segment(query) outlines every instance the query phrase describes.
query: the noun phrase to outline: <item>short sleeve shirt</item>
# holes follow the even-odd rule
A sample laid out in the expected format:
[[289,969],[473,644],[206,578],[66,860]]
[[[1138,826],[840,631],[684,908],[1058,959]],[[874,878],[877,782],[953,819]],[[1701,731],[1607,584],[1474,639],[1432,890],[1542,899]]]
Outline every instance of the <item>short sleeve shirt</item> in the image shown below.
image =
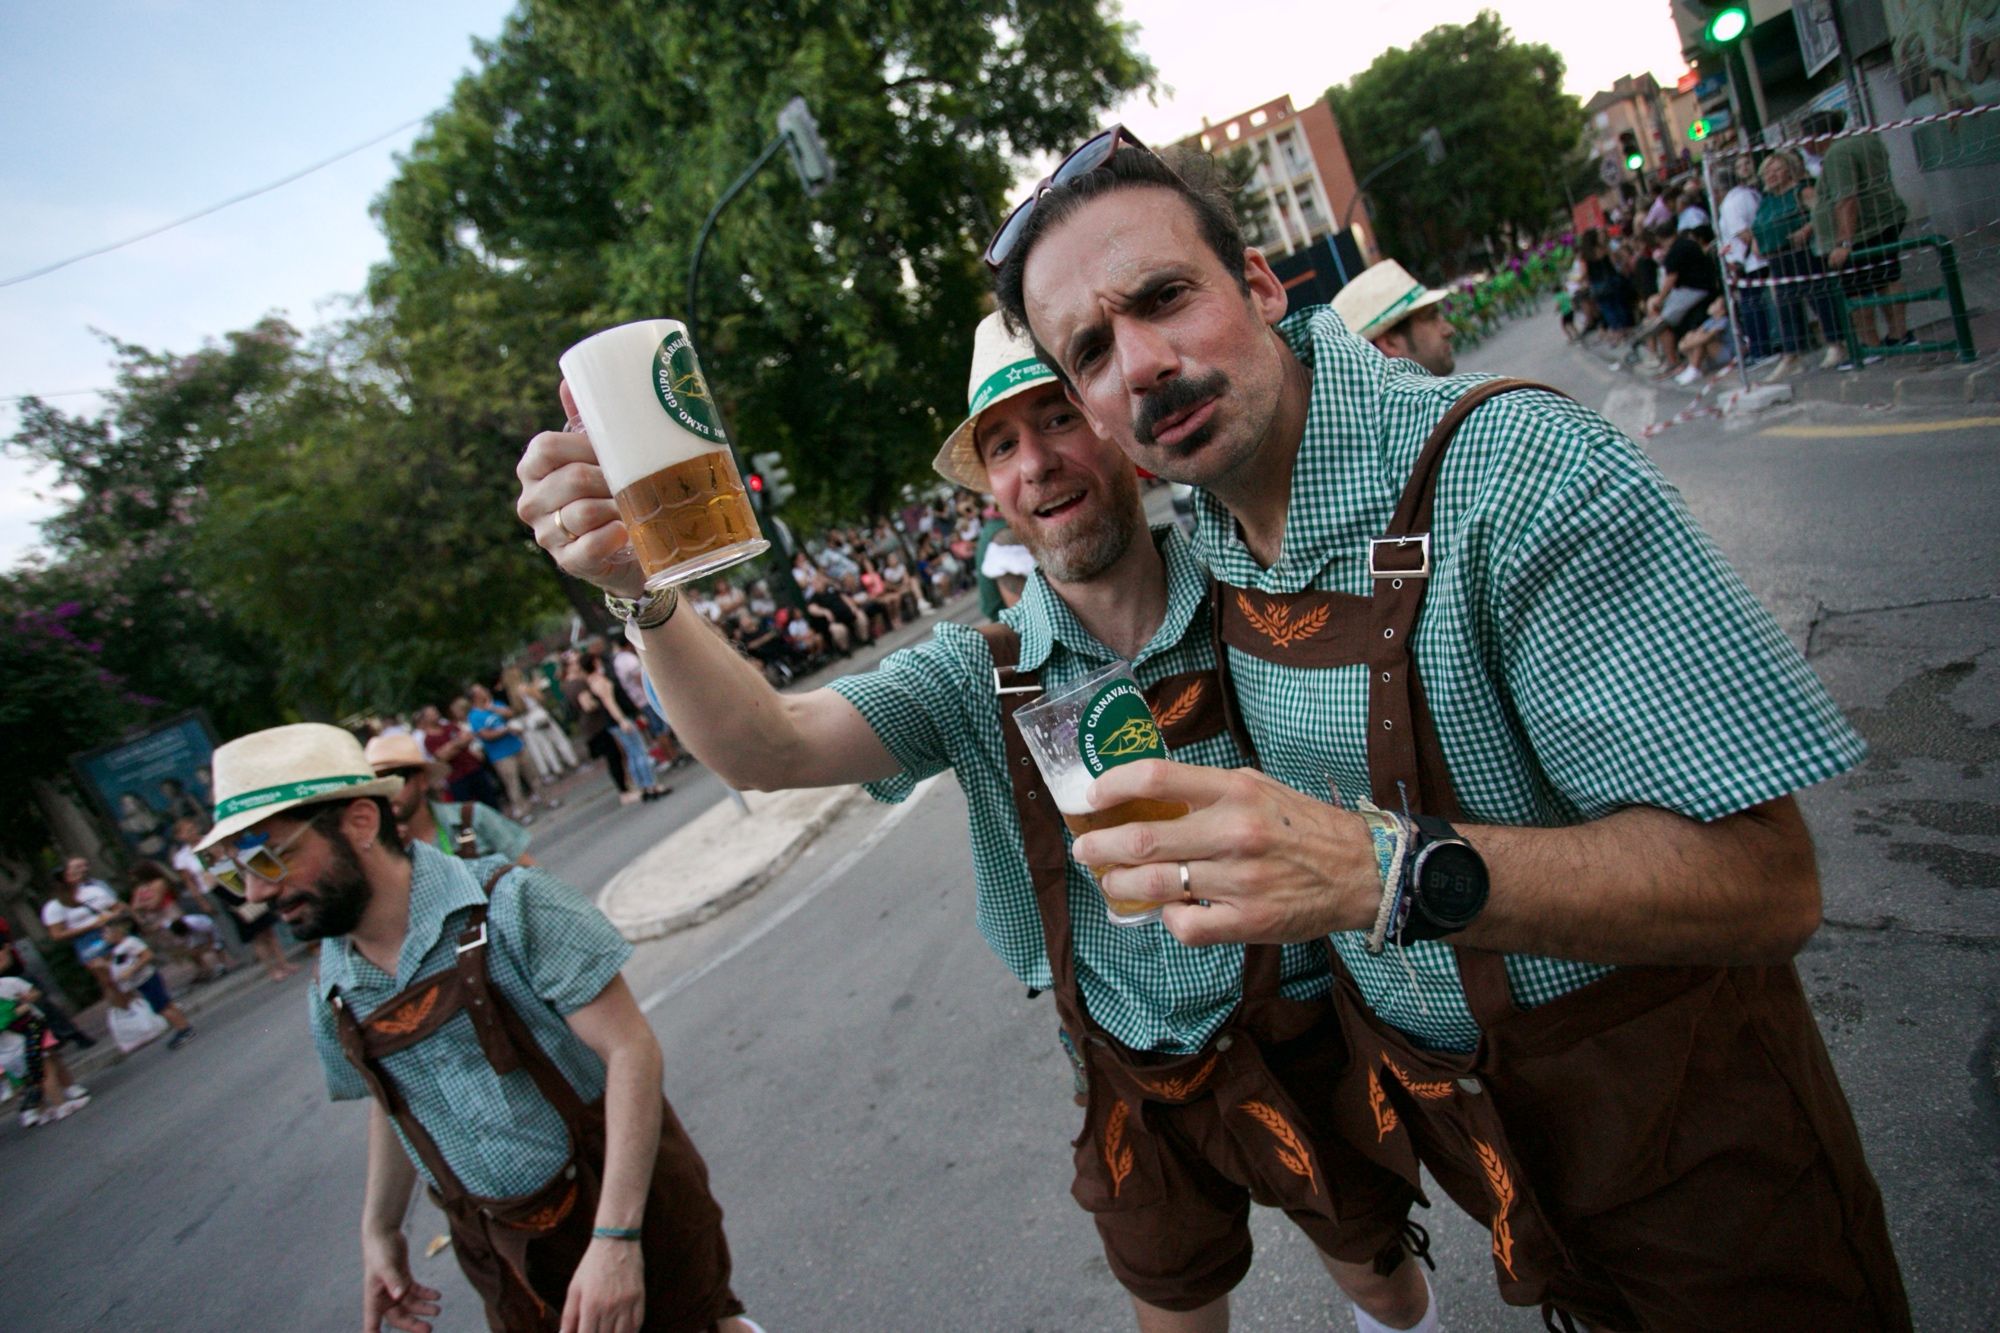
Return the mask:
[[1837,205],[1851,198],[1859,201],[1859,216],[1850,241],[1858,244],[1900,229],[1908,219],[1908,209],[1895,190],[1889,157],[1879,138],[1871,133],[1836,140],[1824,157],[1813,212],[1815,238],[1823,255],[1838,245]]
[[76,906],[65,905],[60,898],[51,898],[44,904],[40,916],[44,924],[50,926],[61,924],[72,930],[85,928],[100,915],[117,907],[119,901],[109,889],[94,881],[86,881],[78,886]]
[[470,805],[475,847],[480,857],[499,856],[515,862],[528,850],[532,837],[528,829],[482,802],[466,803],[430,803],[433,820],[437,828],[437,845],[445,854],[456,856],[456,837],[466,806]]
[[[468,1015],[460,1012],[424,1041],[383,1058],[383,1067],[469,1192],[503,1198],[531,1192],[550,1179],[569,1157],[568,1129],[523,1068],[498,1076],[481,1050]],[[487,923],[489,979],[586,1103],[602,1096],[603,1062],[568,1028],[566,1017],[596,999],[618,974],[632,949],[605,917],[573,889],[538,868],[510,868],[493,890]],[[310,1024],[331,1095],[336,1101],[366,1097],[367,1087],[340,1050],[330,998],[336,993],[361,1021],[405,987],[456,965],[456,946],[470,913],[484,900],[482,885],[505,860],[461,861],[425,844],[412,846],[412,882],[409,926],[393,978],[374,966],[342,936],[321,941],[317,980],[309,996]],[[430,1175],[404,1139],[406,1151],[427,1181]]]
[[[976,629],[941,621],[929,642],[891,654],[873,671],[837,680],[830,686],[857,708],[905,771],[866,788],[877,800],[900,801],[922,779],[952,767],[968,800],[976,893],[974,919],[990,947],[1025,986],[1043,990],[1053,985],[1041,922],[1012,793],[990,651]],[[1104,899],[1089,872],[1071,859],[1065,871],[1079,989],[1093,1021],[1134,1050],[1185,1053],[1198,1050],[1226,1019],[1240,994],[1241,946],[1193,948],[1180,944],[1158,923],[1121,927],[1108,923]],[[1211,668],[1216,660],[1206,601],[1207,580],[1178,529],[1167,527],[1154,534],[1167,566],[1170,604],[1162,625],[1131,665],[1143,687],[1167,676]],[[1115,660],[1115,655],[1091,636],[1038,572],[1030,578],[1021,601],[999,616],[1021,636],[1020,668],[1038,671],[1043,688],[1053,690]],[[1283,956],[1283,994],[1300,1000],[1327,993],[1331,986],[1323,948],[1290,945]],[[1248,760],[1226,733],[1176,749],[1173,759],[1219,767],[1244,766]]]
[[[1501,395],[1473,412],[1443,457],[1432,529],[1433,571],[1413,647],[1450,776],[1468,823],[1554,828],[1595,820],[1629,806],[1654,806],[1707,822],[1784,795],[1852,767],[1865,750],[1800,655],[1689,515],[1681,498],[1633,442],[1596,414],[1555,394],[1524,390]],[[1345,331],[1337,316],[1322,307],[1288,317],[1278,328],[1312,374],[1308,420],[1293,474],[1281,556],[1266,570],[1249,555],[1226,511],[1204,490],[1195,491],[1196,547],[1224,582],[1274,594],[1316,589],[1368,596],[1367,542],[1386,528],[1423,440],[1454,399],[1485,377],[1409,374]],[[1366,666],[1310,670],[1277,665],[1229,649],[1241,711],[1266,773],[1321,799],[1332,781],[1346,805],[1371,790],[1366,758],[1368,687]],[[1469,1050],[1478,1036],[1448,943],[1429,941],[1371,956],[1356,932],[1332,937],[1372,1009],[1432,1048]],[[1606,967],[1553,958],[1509,954],[1505,965],[1517,1005],[1534,1007],[1608,973]]]
[[[474,708],[468,713],[468,724],[475,733],[479,735],[487,757],[496,761],[508,758],[520,753],[524,746],[522,738],[506,728],[508,719],[495,710]],[[482,734],[499,728],[504,733],[496,739],[488,739]]]

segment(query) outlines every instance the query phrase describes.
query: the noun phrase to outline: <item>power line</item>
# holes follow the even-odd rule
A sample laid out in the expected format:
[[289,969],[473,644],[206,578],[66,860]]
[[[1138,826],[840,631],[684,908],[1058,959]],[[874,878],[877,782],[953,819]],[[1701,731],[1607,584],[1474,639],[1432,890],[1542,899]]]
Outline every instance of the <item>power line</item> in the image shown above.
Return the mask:
[[17,404],[31,398],[46,399],[110,393],[110,388],[86,388],[35,394],[25,394],[10,396],[0,400],[2,402]]
[[156,236],[296,181],[423,123],[429,118],[427,113],[297,171],[264,185],[236,195],[177,219],[126,238],[0,281],[0,288],[9,287],[46,275],[79,262],[106,254]]

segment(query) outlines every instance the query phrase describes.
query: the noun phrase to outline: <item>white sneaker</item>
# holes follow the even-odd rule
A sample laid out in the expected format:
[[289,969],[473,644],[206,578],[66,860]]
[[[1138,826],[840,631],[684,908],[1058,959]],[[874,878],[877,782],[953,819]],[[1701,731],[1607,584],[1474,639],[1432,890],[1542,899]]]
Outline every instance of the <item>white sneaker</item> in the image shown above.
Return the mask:
[[30,1108],[21,1110],[20,1117],[20,1122],[24,1129],[36,1127],[47,1122],[48,1117],[46,1113],[38,1108]]
[[70,1100],[87,1099],[90,1094],[88,1088],[80,1084],[71,1084],[64,1089],[65,1098]]
[[1823,371],[1833,369],[1845,362],[1847,355],[1845,345],[1840,343],[1832,343],[1827,346],[1820,367]]
[[1689,386],[1693,384],[1700,378],[1702,373],[1698,365],[1690,364],[1674,377],[1674,383],[1683,386]]
[[87,1105],[90,1099],[86,1097],[68,1099],[53,1110],[44,1114],[44,1123],[63,1120],[82,1109]]
[[1795,354],[1787,354],[1778,358],[1775,364],[1765,373],[1759,377],[1759,382],[1765,384],[1776,383],[1796,372],[1801,368],[1801,359]]

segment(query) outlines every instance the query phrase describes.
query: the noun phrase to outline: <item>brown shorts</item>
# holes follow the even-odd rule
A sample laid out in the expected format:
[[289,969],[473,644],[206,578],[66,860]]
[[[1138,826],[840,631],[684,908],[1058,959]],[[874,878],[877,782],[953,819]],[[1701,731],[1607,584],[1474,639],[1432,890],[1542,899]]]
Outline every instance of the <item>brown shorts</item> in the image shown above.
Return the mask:
[[[1242,1133],[1233,1132],[1219,1098],[1207,1095],[1185,1104],[1145,1102],[1143,1131],[1125,1130],[1106,1139],[1106,1120],[1124,1106],[1095,1078],[1084,1133],[1077,1141],[1075,1197],[1094,1217],[1111,1271],[1131,1294],[1150,1305],[1177,1312],[1200,1308],[1228,1294],[1246,1274],[1251,1263],[1250,1203],[1282,1208],[1323,1253],[1348,1262],[1392,1265],[1401,1258],[1405,1222],[1417,1192],[1402,1176],[1364,1156],[1333,1127],[1329,1092],[1347,1061],[1346,1046],[1330,1009],[1326,1019],[1295,1039],[1263,1046],[1264,1062],[1284,1097],[1271,1099],[1294,1109],[1318,1164],[1311,1198],[1324,1198],[1331,1207],[1306,1207],[1299,1191],[1271,1187],[1271,1173],[1253,1160]],[[1104,1147],[1114,1147],[1111,1157],[1124,1172],[1114,1183]]]

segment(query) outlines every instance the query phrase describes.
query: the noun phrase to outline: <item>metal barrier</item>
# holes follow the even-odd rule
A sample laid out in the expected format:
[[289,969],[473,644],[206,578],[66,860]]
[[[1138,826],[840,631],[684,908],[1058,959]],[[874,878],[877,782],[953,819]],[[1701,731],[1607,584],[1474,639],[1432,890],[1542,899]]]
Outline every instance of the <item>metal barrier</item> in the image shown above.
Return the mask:
[[[1963,363],[1977,359],[1952,242],[1938,235],[1925,235],[1853,251],[1849,265],[1859,265],[1870,260],[1900,255],[1912,249],[1931,248],[1938,250],[1942,282],[1940,286],[1916,290],[1849,298],[1840,271],[1830,272],[1827,276],[1838,311],[1849,358],[1858,367],[1866,356],[1912,355],[1954,351]],[[1951,341],[1911,342],[1865,347],[1861,344],[1850,311],[1896,305],[1941,299],[1950,305],[1955,336]]]

